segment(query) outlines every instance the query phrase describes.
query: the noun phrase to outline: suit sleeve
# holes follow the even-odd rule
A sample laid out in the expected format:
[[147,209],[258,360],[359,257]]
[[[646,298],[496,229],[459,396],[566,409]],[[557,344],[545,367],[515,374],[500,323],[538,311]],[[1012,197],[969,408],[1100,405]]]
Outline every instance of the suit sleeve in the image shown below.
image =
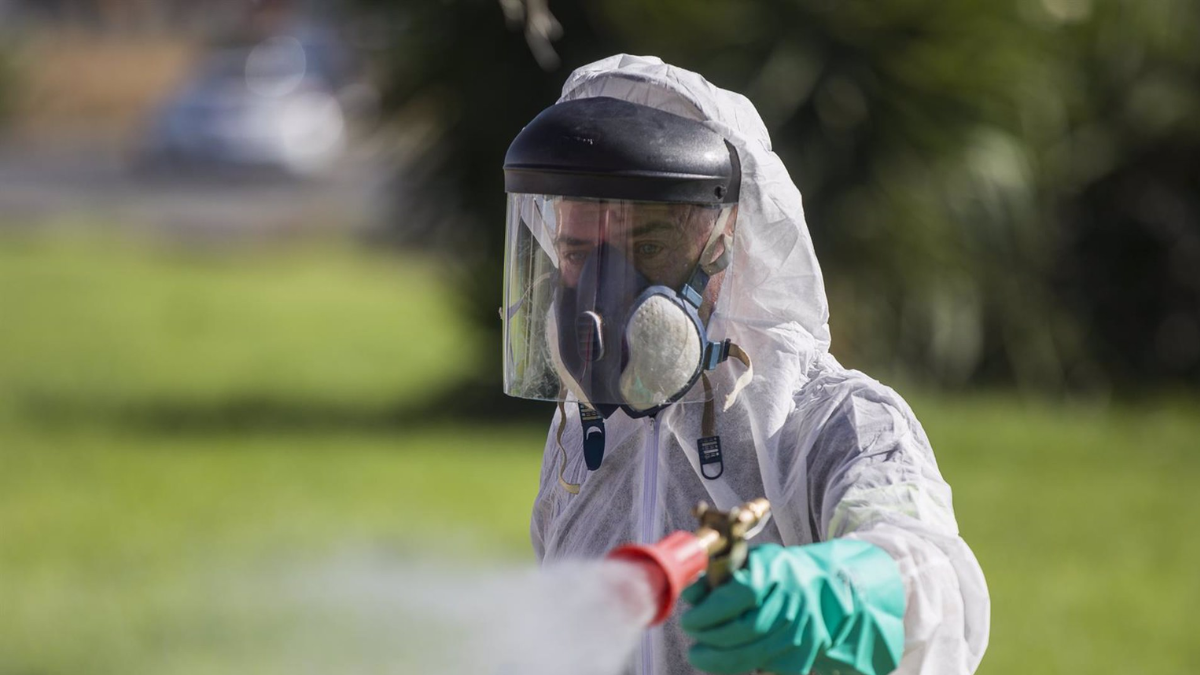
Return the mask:
[[940,474],[927,438],[907,404],[896,393],[872,381],[870,386],[857,388],[839,403],[819,433],[807,460],[809,506],[817,536],[821,541],[842,537],[876,544],[897,561],[906,593],[904,656],[896,673],[973,673],[979,664],[988,642],[990,603],[984,576],[976,558],[959,533],[952,505],[951,490]]

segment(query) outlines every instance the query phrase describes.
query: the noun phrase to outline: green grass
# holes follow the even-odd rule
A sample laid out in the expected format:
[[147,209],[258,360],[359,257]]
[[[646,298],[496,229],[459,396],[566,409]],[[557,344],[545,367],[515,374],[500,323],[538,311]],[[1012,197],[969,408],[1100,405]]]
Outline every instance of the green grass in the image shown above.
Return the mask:
[[[87,238],[0,238],[0,674],[280,672],[279,657],[297,634],[288,609],[271,603],[272,577],[348,555],[408,561],[466,554],[507,561],[528,559],[527,513],[534,494],[544,427],[515,424],[454,425],[403,412],[452,390],[490,352],[459,317],[453,296],[427,261],[374,255],[329,242],[256,250],[191,252],[159,243]],[[1200,599],[1200,546],[1192,534],[1200,524],[1200,416],[1193,401],[1100,409],[1021,401],[1005,396],[955,398],[928,396],[913,400],[954,491],[960,527],[984,566],[993,599],[992,638],[980,673],[1191,673],[1200,671],[1193,607]]]
[[966,401],[927,401],[916,406],[936,448],[941,469],[954,488],[956,512],[963,535],[972,546],[986,574],[993,603],[991,646],[979,672],[1100,673],[1144,672],[1193,674],[1200,666],[1200,641],[1196,641],[1196,606],[1200,598],[1200,543],[1194,535],[1200,522],[1200,416],[1195,405],[1087,410],[986,398]]
[[458,302],[440,281],[436,265],[417,259],[365,255],[340,245],[296,247],[286,251],[212,251],[197,253],[163,244],[63,237],[58,239],[5,239],[0,247],[0,387],[21,400],[77,407],[165,402],[197,407],[241,400],[264,400],[282,403],[347,406],[413,402],[454,385],[476,365],[480,347],[458,319]]

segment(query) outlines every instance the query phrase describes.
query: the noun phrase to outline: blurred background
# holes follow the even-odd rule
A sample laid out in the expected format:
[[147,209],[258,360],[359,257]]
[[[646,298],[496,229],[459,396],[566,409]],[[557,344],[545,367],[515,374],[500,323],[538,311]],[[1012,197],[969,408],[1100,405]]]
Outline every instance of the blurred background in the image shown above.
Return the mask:
[[570,69],[612,53],[655,54],[752,99],[801,192],[830,295],[835,356],[901,390],[924,423],[954,494],[960,526],[986,572],[993,599],[992,641],[980,673],[1198,673],[1200,474],[1200,8],[1193,0],[710,0],[554,2],[543,0],[259,0],[0,0],[0,674],[388,671],[305,617],[319,612],[279,589],[330,584],[329,570],[457,559],[524,565],[532,559],[526,531],[551,407],[499,395],[499,252],[503,237],[502,154],[521,126],[554,100]]

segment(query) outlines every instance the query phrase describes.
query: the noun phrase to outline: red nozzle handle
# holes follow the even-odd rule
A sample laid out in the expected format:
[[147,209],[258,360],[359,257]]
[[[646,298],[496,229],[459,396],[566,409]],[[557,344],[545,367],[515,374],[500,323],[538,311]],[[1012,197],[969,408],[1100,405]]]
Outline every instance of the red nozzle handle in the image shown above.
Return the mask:
[[649,625],[661,624],[670,615],[676,601],[684,589],[699,578],[708,565],[708,552],[691,532],[675,531],[653,545],[624,545],[613,550],[606,556],[610,559],[632,562],[645,570],[655,597],[657,610]]

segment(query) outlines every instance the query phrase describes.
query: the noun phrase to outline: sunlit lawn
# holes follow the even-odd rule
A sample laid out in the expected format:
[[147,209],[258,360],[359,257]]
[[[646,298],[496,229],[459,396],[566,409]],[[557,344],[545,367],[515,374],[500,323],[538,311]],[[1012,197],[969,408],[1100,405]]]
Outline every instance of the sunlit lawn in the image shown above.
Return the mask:
[[[368,555],[399,561],[465,554],[506,561],[527,559],[527,524],[545,432],[541,424],[489,422],[463,426],[406,413],[448,392],[496,349],[475,337],[435,267],[421,260],[370,254],[336,243],[199,253],[169,245],[104,239],[0,239],[0,674],[225,672],[278,671],[272,612],[244,591],[273,573],[344,555]],[[1200,499],[1200,415],[1190,401],[1101,410],[1019,402],[1008,396],[956,398],[924,396],[913,401],[938,451],[941,468],[954,486],[960,525],[984,566],[994,598],[992,644],[981,673],[1190,673],[1200,671],[1200,650],[1193,607],[1200,603]]]

